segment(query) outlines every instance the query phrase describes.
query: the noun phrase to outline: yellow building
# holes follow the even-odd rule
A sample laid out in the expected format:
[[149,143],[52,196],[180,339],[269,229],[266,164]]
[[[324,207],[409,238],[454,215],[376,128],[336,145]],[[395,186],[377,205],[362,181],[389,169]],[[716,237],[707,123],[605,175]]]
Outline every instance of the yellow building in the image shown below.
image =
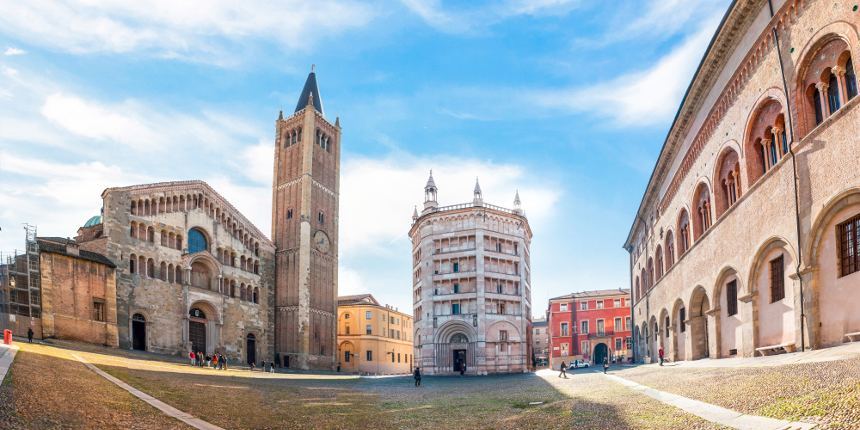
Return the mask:
[[387,305],[381,306],[371,294],[344,296],[338,298],[338,330],[337,334],[338,350],[338,362],[341,372],[354,372],[364,374],[380,374],[411,373],[413,369],[413,317]]

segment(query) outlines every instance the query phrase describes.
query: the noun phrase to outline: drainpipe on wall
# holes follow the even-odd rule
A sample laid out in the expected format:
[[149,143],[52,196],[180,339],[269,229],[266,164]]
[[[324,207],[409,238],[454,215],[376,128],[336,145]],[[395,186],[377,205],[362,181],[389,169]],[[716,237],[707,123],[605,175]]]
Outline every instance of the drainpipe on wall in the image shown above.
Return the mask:
[[[791,133],[788,149],[791,155],[793,174],[794,195],[795,205],[795,214],[797,241],[797,257],[796,272],[798,276],[800,300],[801,311],[800,320],[801,342],[801,351],[805,351],[805,310],[804,301],[803,280],[800,272],[802,261],[801,232],[801,228],[798,187],[797,183],[798,179],[796,162],[796,158],[793,148],[793,130],[792,113],[790,105],[790,100],[780,48],[778,33],[775,26],[772,30],[775,41],[783,86],[784,93],[786,97],[786,103],[788,126],[786,131]],[[773,17],[773,4],[769,1],[771,17]]]
[[[632,328],[630,327],[631,332],[631,336],[634,340],[634,347],[632,353],[634,363],[637,362],[637,350],[635,346],[639,342],[635,335],[636,333],[634,329],[636,326],[636,321],[634,309],[634,305],[630,306]],[[632,248],[625,248],[628,252],[629,265],[630,279],[630,303],[634,303],[633,267]]]
[[[646,279],[650,276],[647,265],[648,257],[648,247],[647,228],[647,224],[641,216],[637,210],[637,217],[643,224],[644,231],[645,235],[645,260],[646,266],[645,270],[646,276],[645,274]],[[646,328],[647,326],[647,321],[649,320],[650,312],[650,298],[648,294],[643,294],[646,300]],[[651,350],[646,343],[645,348],[646,354]],[[646,342],[650,339],[646,336]],[[648,292],[650,292],[650,287],[647,288]]]

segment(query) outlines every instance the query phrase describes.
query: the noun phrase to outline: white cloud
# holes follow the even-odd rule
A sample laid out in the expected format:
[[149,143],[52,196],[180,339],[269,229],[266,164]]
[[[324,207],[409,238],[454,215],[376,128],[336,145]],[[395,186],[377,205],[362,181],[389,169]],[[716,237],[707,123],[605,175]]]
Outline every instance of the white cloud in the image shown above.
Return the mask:
[[599,83],[591,87],[557,91],[532,92],[530,96],[534,102],[546,107],[559,108],[580,113],[592,113],[611,118],[620,125],[627,126],[658,124],[672,119],[675,113],[710,40],[719,21],[712,19],[701,27],[699,31],[685,40],[682,44],[660,59],[649,69],[620,76],[608,81]]
[[162,142],[162,136],[150,125],[143,119],[129,115],[139,109],[134,102],[128,102],[124,105],[105,107],[78,97],[58,93],[48,96],[41,110],[42,114],[48,119],[55,122],[69,131],[76,134],[95,139],[104,140],[108,139],[141,149],[147,146],[159,147]]
[[487,161],[446,156],[419,158],[403,154],[380,159],[358,157],[347,159],[342,166],[340,223],[342,230],[340,245],[341,252],[376,252],[389,255],[395,249],[389,246],[393,241],[408,240],[405,234],[409,231],[414,206],[418,205],[419,212],[423,209],[424,189],[431,168],[434,172],[434,179],[439,188],[439,205],[447,205],[472,202],[475,176],[480,177],[485,202],[504,207],[512,207],[515,193],[518,189],[531,224],[540,223],[553,216],[552,208],[562,193],[541,180],[540,175],[514,164],[500,164]]
[[0,193],[3,208],[0,215],[4,230],[0,238],[0,248],[4,251],[23,248],[24,238],[15,227],[25,222],[39,226],[39,235],[71,237],[92,215],[98,215],[102,205],[100,194],[106,187],[150,182],[149,178],[143,175],[130,173],[115,165],[106,165],[99,161],[72,163],[55,162],[39,157],[22,157],[4,152],[0,154],[0,173],[4,178]]
[[418,15],[430,25],[439,31],[447,33],[460,33],[495,24],[505,19],[520,15],[562,15],[579,6],[579,0],[508,0],[481,7],[444,7],[441,0],[401,0],[410,10]]
[[4,55],[8,56],[15,55],[21,55],[26,53],[26,51],[16,48],[12,47],[8,47],[4,54]]
[[186,58],[220,63],[228,60],[224,56],[230,43],[257,40],[276,43],[291,49],[308,49],[314,40],[367,24],[376,14],[372,6],[354,0],[322,0],[307,2],[299,0],[280,2],[239,2],[228,0],[211,0],[204,4],[187,0],[159,0],[143,2],[115,0],[80,0],[69,2],[54,0],[37,0],[22,2],[10,0],[0,0],[0,26],[3,32],[31,43],[72,53],[149,51],[156,55],[172,58]]

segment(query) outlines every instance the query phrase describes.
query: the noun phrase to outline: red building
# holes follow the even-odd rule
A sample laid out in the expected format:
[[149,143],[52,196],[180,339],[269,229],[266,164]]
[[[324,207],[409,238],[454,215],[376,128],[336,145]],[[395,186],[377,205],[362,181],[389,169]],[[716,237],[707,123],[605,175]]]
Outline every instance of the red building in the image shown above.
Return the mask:
[[609,358],[610,362],[628,360],[633,354],[631,333],[632,327],[629,289],[617,289],[574,293],[550,299],[547,314],[551,348],[551,365],[557,368],[561,361],[569,363],[573,360],[581,360],[593,363],[602,363],[605,358]]

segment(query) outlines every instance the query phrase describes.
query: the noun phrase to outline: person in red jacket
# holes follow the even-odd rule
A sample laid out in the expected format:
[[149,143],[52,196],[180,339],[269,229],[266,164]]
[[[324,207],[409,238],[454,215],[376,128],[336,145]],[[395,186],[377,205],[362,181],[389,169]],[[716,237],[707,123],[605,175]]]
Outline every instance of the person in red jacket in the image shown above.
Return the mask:
[[661,347],[659,350],[660,366],[663,366],[664,356],[663,350]]
[[191,365],[194,366],[196,362],[195,359],[195,354],[192,350],[189,355],[189,357],[191,361]]

